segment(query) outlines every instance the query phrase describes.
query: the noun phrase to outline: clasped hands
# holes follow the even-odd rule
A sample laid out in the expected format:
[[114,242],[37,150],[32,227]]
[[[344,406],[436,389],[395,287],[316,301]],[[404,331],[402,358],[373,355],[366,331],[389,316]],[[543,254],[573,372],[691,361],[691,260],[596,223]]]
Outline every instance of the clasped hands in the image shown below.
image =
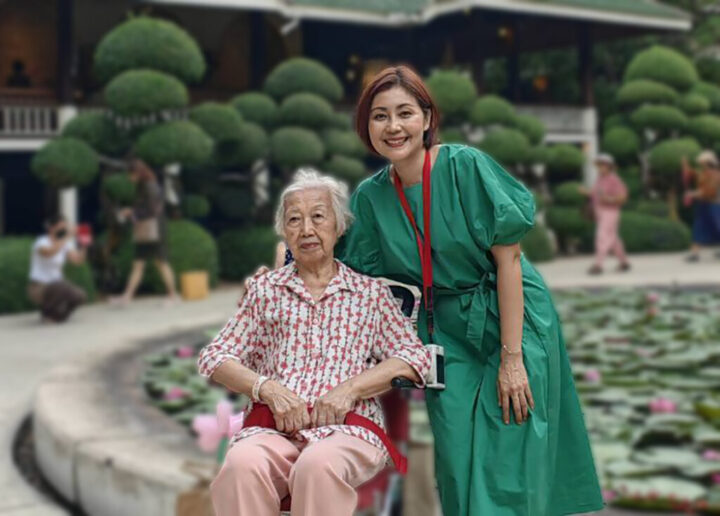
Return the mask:
[[317,399],[312,409],[309,408],[307,402],[279,383],[269,380],[262,384],[259,392],[259,396],[262,402],[267,404],[273,414],[277,431],[292,435],[303,429],[333,425],[344,424],[345,417],[354,407],[359,400],[347,383],[340,384]]

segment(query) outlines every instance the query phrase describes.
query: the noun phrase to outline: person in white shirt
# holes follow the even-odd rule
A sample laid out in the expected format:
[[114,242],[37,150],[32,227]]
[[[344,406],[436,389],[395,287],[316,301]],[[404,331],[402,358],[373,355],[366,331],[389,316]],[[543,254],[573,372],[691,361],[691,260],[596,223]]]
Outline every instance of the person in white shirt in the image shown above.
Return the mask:
[[77,265],[85,261],[86,251],[84,247],[78,250],[73,239],[73,235],[65,220],[62,216],[58,215],[50,218],[45,222],[46,234],[37,238],[32,249],[28,291],[28,297],[40,308],[42,320],[46,322],[64,322],[78,306],[86,301],[86,292],[63,278],[63,268],[68,259]]

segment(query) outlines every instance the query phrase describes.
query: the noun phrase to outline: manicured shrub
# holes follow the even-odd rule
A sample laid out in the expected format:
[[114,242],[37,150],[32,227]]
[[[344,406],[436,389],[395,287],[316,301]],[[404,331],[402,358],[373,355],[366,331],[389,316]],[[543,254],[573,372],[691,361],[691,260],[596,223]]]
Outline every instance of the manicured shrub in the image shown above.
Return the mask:
[[34,174],[50,186],[57,188],[76,186],[84,186],[92,182],[97,175],[99,168],[99,162],[96,152],[85,142],[76,138],[62,137],[47,142],[31,159],[31,168]]
[[312,93],[296,93],[287,97],[282,103],[279,110],[279,119],[281,124],[286,125],[304,127],[312,129],[319,129],[327,127],[331,124],[333,115],[333,109],[330,103],[320,96]]
[[439,134],[439,138],[441,142],[446,143],[458,143],[467,144],[467,138],[461,128],[450,127],[441,130]]
[[129,206],[134,203],[136,196],[136,189],[135,185],[130,179],[126,172],[121,172],[105,175],[102,180],[102,191],[111,201],[119,206]]
[[639,79],[624,83],[617,92],[617,100],[619,104],[626,106],[633,106],[648,103],[655,104],[672,103],[677,99],[678,95],[676,91],[671,87],[655,81],[644,79]]
[[62,132],[62,136],[76,138],[84,141],[99,153],[111,156],[121,156],[128,150],[131,144],[128,134],[114,123],[110,117],[102,113],[90,112],[80,114],[69,121],[64,127]]
[[628,252],[658,252],[681,251],[690,247],[691,239],[690,229],[681,222],[646,214],[627,211],[621,215],[620,235]]
[[571,179],[580,177],[585,161],[585,156],[581,149],[575,146],[568,144],[557,144],[549,148],[547,167],[550,176],[559,179]]
[[653,175],[670,181],[679,176],[681,169],[681,160],[684,155],[691,161],[701,150],[698,142],[691,138],[680,138],[663,141],[651,148],[649,155],[649,165]]
[[602,141],[602,149],[614,156],[617,161],[627,161],[636,160],[640,147],[640,139],[636,132],[626,127],[620,126],[615,126],[604,133]]
[[238,111],[229,106],[215,102],[206,102],[193,107],[190,111],[189,116],[190,120],[196,124],[208,135],[217,142],[223,142],[239,139],[243,120]]
[[579,189],[582,185],[582,183],[575,181],[571,181],[567,182],[564,182],[555,187],[553,191],[553,205],[578,207],[583,206],[587,201],[587,197],[581,194]]
[[143,69],[144,70],[128,70],[115,77],[106,87],[104,91],[105,99],[108,105],[115,114],[127,117],[153,115],[165,110],[172,110],[184,108],[189,102],[189,96],[186,86],[179,80],[171,75],[161,72]]
[[185,31],[172,22],[143,16],[131,19],[117,26],[104,36],[96,48],[94,58],[95,73],[104,82],[125,71],[132,69],[144,68],[162,71],[177,77],[186,82],[198,82],[205,73],[205,63],[202,52],[195,40]]
[[314,93],[333,103],[341,100],[344,94],[342,84],[335,74],[326,66],[318,61],[302,57],[297,57],[286,60],[274,68],[267,77],[264,86],[264,91],[279,101],[295,93],[304,92]]
[[690,92],[678,98],[676,104],[682,111],[688,115],[696,115],[703,114],[709,111],[711,106],[710,101],[704,96],[698,93]]
[[523,133],[516,129],[499,128],[490,131],[479,145],[482,150],[490,155],[496,160],[506,166],[510,166],[519,163],[524,163],[528,158],[531,148],[527,138]]
[[473,104],[470,111],[469,119],[473,125],[480,126],[496,125],[513,126],[516,117],[514,107],[509,102],[502,98],[494,95],[486,95],[476,100]]
[[634,110],[630,117],[632,122],[636,127],[644,129],[647,128],[666,131],[683,129],[687,124],[687,118],[685,114],[677,108],[667,105],[644,105]]
[[362,162],[356,159],[339,155],[334,155],[321,166],[322,170],[331,174],[347,182],[352,187],[365,177],[367,176],[367,170]]
[[285,127],[277,130],[272,134],[270,144],[272,161],[276,164],[282,167],[295,168],[306,165],[317,165],[324,159],[325,149],[323,143],[317,135],[312,131],[298,127]]
[[260,125],[254,123],[246,122],[241,125],[239,139],[233,143],[233,148],[229,151],[229,155],[227,159],[227,164],[243,167],[248,167],[253,164],[256,160],[266,158],[270,151],[269,137],[265,131]]
[[358,159],[364,158],[367,153],[365,146],[354,131],[347,130],[345,131],[337,129],[329,129],[323,132],[323,139],[326,151],[330,155],[341,155]]
[[520,130],[528,139],[532,145],[538,145],[543,141],[545,134],[545,128],[543,124],[540,120],[533,116],[520,114],[521,115],[516,115],[514,123],[516,128]]
[[477,96],[477,91],[474,83],[472,79],[466,75],[456,71],[450,70],[436,70],[427,78],[426,83],[439,110],[447,120],[465,120],[468,114],[470,106]]
[[279,238],[271,227],[254,227],[247,229],[225,231],[218,237],[218,246],[220,254],[221,276],[225,280],[239,281],[250,275],[261,265],[273,266],[275,250]]
[[275,126],[278,116],[278,107],[274,99],[265,93],[252,91],[240,94],[236,96],[231,100],[231,104],[242,116],[244,120],[258,124],[264,128],[269,129]]
[[540,224],[536,224],[525,236],[520,242],[521,248],[527,257],[533,262],[543,262],[552,260],[555,256],[552,244],[546,228]]
[[628,65],[625,72],[625,82],[637,79],[650,79],[665,84],[681,91],[690,88],[699,78],[696,70],[692,62],[679,52],[670,48],[656,45],[637,54]]
[[172,163],[179,163],[185,166],[201,165],[211,158],[213,147],[213,140],[199,127],[190,121],[175,121],[162,124],[145,131],[136,142],[136,152],[138,156],[153,166],[162,166]]

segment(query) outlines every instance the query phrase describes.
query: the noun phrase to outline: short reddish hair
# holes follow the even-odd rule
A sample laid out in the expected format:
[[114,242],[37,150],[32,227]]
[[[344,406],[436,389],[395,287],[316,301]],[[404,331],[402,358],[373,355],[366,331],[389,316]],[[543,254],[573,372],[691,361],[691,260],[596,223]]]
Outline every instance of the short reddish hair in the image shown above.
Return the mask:
[[426,86],[418,74],[411,67],[404,65],[399,65],[386,68],[378,73],[364,89],[360,96],[356,107],[355,128],[358,135],[369,150],[377,154],[371,142],[368,128],[372,103],[377,94],[397,86],[402,87],[416,99],[422,111],[431,116],[430,125],[423,135],[423,146],[428,149],[438,142],[437,133],[439,122],[439,112]]

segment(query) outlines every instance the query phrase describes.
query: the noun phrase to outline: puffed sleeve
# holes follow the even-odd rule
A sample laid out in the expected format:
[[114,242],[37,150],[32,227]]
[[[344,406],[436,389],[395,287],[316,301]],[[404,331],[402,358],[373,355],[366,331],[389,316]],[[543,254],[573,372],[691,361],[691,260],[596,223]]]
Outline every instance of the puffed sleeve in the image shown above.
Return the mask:
[[367,275],[376,276],[381,274],[380,263],[381,261],[378,236],[375,224],[375,217],[369,199],[360,187],[352,195],[350,201],[350,209],[354,217],[354,220],[339,241],[335,249],[335,256],[341,261],[359,273]]
[[258,338],[257,309],[259,295],[256,281],[249,280],[247,292],[240,302],[236,313],[227,323],[214,339],[200,351],[198,361],[198,372],[205,377],[210,377],[219,366],[226,361],[232,359],[253,370],[257,369],[259,360],[264,354]]
[[474,238],[481,248],[488,249],[495,245],[508,245],[517,243],[534,225],[535,202],[532,194],[517,180],[507,172],[488,155],[476,149],[468,147],[459,152],[453,159],[462,208]]
[[395,302],[390,289],[387,285],[379,283],[377,297],[377,309],[379,320],[377,336],[375,340],[372,353],[374,358],[379,362],[389,358],[397,358],[402,360],[412,367],[422,380],[416,386],[424,387],[430,368],[430,353],[416,334],[409,318],[405,317]]

